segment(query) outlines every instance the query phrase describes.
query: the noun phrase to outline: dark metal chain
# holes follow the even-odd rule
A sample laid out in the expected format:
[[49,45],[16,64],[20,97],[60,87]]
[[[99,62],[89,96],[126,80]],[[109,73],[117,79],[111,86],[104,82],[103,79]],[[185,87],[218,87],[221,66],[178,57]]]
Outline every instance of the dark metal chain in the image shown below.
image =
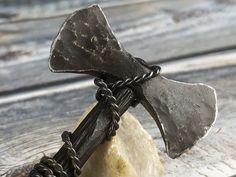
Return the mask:
[[137,76],[133,78],[128,78],[125,80],[119,80],[114,83],[110,83],[107,85],[105,81],[102,79],[97,78],[94,80],[95,86],[96,84],[99,88],[97,91],[96,95],[96,99],[99,100],[103,98],[107,99],[108,103],[109,102],[112,115],[112,120],[109,127],[107,137],[108,141],[109,140],[114,136],[116,135],[116,131],[119,127],[119,125],[118,123],[120,119],[120,116],[118,112],[119,110],[118,104],[117,106],[116,102],[117,102],[115,97],[114,97],[113,93],[115,89],[120,88],[126,86],[136,85],[148,80],[159,75],[161,71],[161,67],[159,66],[151,66],[150,68],[152,71],[148,73],[144,74],[140,76]]

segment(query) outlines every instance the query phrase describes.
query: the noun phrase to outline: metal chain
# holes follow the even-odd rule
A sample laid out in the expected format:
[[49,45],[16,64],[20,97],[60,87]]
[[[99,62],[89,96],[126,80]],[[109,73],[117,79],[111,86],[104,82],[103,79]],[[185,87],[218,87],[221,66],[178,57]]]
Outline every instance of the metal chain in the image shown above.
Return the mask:
[[140,76],[137,76],[133,78],[128,78],[125,80],[119,80],[114,83],[110,83],[107,85],[105,81],[102,79],[97,78],[94,80],[95,86],[96,84],[99,88],[97,91],[96,95],[96,99],[99,100],[100,100],[103,98],[107,99],[107,100],[110,105],[110,107],[112,115],[112,120],[109,126],[108,132],[107,135],[107,139],[109,140],[114,136],[116,135],[116,131],[119,127],[119,125],[118,123],[120,119],[120,116],[118,112],[119,110],[118,104],[117,106],[116,102],[117,102],[115,97],[114,97],[113,93],[115,89],[120,88],[126,86],[136,85],[143,82],[148,80],[159,75],[161,71],[161,67],[159,66],[151,66],[150,68],[152,71],[148,73],[144,74]]

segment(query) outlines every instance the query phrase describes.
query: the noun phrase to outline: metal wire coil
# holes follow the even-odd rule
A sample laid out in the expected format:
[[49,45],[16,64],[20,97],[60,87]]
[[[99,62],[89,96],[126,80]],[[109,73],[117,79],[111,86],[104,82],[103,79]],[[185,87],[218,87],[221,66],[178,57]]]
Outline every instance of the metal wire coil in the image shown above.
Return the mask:
[[[107,135],[108,141],[111,137],[116,135],[116,131],[119,127],[118,123],[120,119],[119,110],[116,99],[113,93],[116,89],[127,86],[133,86],[139,84],[148,80],[160,74],[161,70],[161,66],[152,66],[148,67],[153,71],[133,78],[128,78],[125,80],[119,80],[113,83],[106,84],[106,83],[103,79],[95,78],[94,82],[99,88],[96,94],[96,100],[106,99],[108,101],[112,115]],[[39,163],[35,164],[33,170],[32,169],[28,177],[68,177],[68,174],[64,171],[62,166],[56,161],[50,157],[44,156]],[[74,177],[78,177],[81,173],[80,162],[79,158],[77,156],[76,152],[73,147],[70,136],[72,136],[70,132],[65,131],[62,135],[62,141],[65,141],[64,147],[66,151],[67,158],[70,159],[71,164],[74,171]],[[143,65],[148,65],[141,59],[137,58]]]
[[159,75],[161,71],[161,67],[159,66],[151,66],[150,68],[152,71],[148,73],[144,74],[140,76],[137,76],[133,78],[128,78],[125,80],[119,80],[113,83],[106,84],[106,83],[103,79],[97,78],[94,80],[95,86],[96,84],[99,88],[97,91],[96,95],[96,99],[99,100],[100,100],[103,98],[105,98],[108,102],[110,104],[110,108],[112,115],[111,119],[112,119],[111,123],[110,123],[107,135],[107,139],[109,140],[114,136],[116,135],[116,131],[119,127],[119,125],[118,123],[120,119],[120,116],[118,112],[119,110],[118,104],[117,106],[116,101],[117,103],[116,99],[113,94],[114,90],[115,90],[118,88],[124,87],[127,86],[135,85],[139,84]]

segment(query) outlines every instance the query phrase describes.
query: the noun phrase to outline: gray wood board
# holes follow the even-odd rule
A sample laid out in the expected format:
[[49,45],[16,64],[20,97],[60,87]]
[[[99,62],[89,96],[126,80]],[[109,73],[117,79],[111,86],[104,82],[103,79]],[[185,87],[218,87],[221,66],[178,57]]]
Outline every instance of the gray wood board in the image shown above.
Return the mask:
[[[62,144],[60,135],[64,130],[68,130],[72,131],[75,127],[79,116],[87,106],[94,102],[95,87],[86,88],[62,93],[53,93],[39,97],[7,104],[0,105],[0,172],[4,176],[12,176],[12,172],[30,164],[34,161],[42,157],[44,153],[48,155],[57,151]],[[215,125],[209,135],[202,140],[193,148],[177,159],[173,160],[167,157],[164,151],[164,146],[158,129],[154,122],[144,109],[140,106],[129,110],[134,114],[144,127],[153,137],[157,145],[164,167],[164,177],[181,176],[189,176],[194,177],[205,176],[214,177],[218,176],[225,177],[236,174],[236,139],[235,135],[236,131],[235,110],[236,103],[235,99],[236,79],[236,66],[231,66],[192,72],[181,73],[177,73],[166,76],[180,81],[193,82],[201,82],[206,83],[216,88],[218,97],[219,114]]]
[[[144,58],[147,62],[167,62],[171,60],[185,58],[191,56],[201,55],[221,50],[234,49],[236,44],[235,33],[236,21],[234,20],[236,16],[236,7],[234,3],[229,3],[217,1],[199,1],[195,2],[183,1],[178,1],[172,4],[170,2],[157,1],[151,2],[140,3],[124,6],[117,6],[105,8],[105,12],[115,32],[125,47],[129,51],[134,55]],[[0,64],[0,80],[1,84],[0,89],[1,94],[9,93],[15,90],[26,90],[32,87],[37,87],[54,82],[70,82],[76,78],[76,75],[54,75],[49,72],[47,65],[47,59],[51,42],[57,31],[65,16],[46,18],[35,20],[30,20],[1,24],[0,30],[2,34],[0,38],[0,58],[2,61]]]
[[133,4],[145,2],[149,1],[151,0],[108,0],[110,1],[104,0],[70,0],[69,4],[67,0],[40,0],[42,1],[34,0],[1,0],[0,3],[0,22],[6,22],[25,19],[39,18],[44,17],[53,16],[63,14],[68,11],[72,9],[84,7],[93,4],[97,4],[97,3],[103,6],[104,7],[110,7],[120,5],[120,6],[129,4]]
[[[168,2],[157,1],[140,3],[125,6],[109,7],[104,9],[113,29],[118,37],[124,44],[127,49],[136,55],[147,58],[149,60],[163,59],[195,53],[199,53],[221,48],[235,47],[234,29],[236,24],[234,19],[236,15],[236,7],[234,3],[221,3],[218,1],[196,1],[198,2],[187,1]],[[0,50],[2,60],[18,59],[25,58],[33,59],[38,58],[42,55],[42,59],[48,55],[49,47],[53,38],[56,34],[61,24],[67,15],[60,16],[5,23],[0,24],[0,31],[1,35],[0,42],[1,45]],[[155,55],[148,55],[149,50],[155,50]],[[153,43],[156,48],[153,48]],[[207,45],[201,45],[207,43]]]

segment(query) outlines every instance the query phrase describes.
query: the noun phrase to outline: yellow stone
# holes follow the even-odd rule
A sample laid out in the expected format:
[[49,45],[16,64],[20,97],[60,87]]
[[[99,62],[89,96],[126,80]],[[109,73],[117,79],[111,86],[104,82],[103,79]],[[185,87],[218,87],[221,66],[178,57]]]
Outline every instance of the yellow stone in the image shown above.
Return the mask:
[[150,135],[145,131],[141,125],[130,113],[126,112],[121,118],[119,131],[118,129],[117,134],[111,141],[107,141],[99,146],[97,150],[93,154],[86,163],[82,169],[81,177],[157,177],[161,176],[163,168],[154,142]]

